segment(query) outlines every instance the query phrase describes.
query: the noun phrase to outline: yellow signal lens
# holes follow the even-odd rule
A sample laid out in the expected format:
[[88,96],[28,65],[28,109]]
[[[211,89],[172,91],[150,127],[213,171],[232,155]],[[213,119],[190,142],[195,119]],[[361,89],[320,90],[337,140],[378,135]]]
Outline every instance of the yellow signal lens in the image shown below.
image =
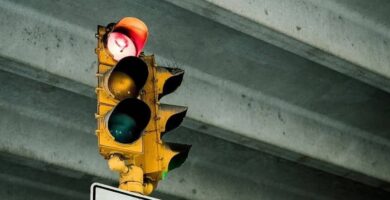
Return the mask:
[[110,91],[115,97],[117,99],[121,100],[128,97],[134,97],[137,95],[136,92],[137,90],[136,85],[133,79],[128,75],[122,72],[118,71],[114,71],[110,76],[108,83],[108,86]]

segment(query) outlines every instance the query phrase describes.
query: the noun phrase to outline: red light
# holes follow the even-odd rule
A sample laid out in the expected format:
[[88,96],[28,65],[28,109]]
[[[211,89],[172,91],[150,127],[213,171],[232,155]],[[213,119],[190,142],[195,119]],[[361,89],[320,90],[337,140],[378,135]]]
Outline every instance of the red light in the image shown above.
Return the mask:
[[107,47],[109,51],[112,55],[115,60],[118,61],[125,57],[130,56],[136,56],[136,48],[133,42],[129,37],[124,34],[117,32],[113,32],[108,35],[107,43]]

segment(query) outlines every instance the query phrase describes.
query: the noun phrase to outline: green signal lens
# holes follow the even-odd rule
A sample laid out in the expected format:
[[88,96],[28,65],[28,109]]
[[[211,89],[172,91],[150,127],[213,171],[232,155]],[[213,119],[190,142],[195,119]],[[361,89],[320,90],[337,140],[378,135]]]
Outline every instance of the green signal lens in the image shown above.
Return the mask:
[[168,171],[163,171],[162,174],[162,180],[163,180],[167,177]]
[[138,139],[138,137],[136,133],[135,134],[136,126],[136,122],[133,118],[128,115],[121,113],[113,113],[110,117],[110,118],[108,122],[108,127],[111,134],[115,139],[117,141],[121,143],[131,143]]

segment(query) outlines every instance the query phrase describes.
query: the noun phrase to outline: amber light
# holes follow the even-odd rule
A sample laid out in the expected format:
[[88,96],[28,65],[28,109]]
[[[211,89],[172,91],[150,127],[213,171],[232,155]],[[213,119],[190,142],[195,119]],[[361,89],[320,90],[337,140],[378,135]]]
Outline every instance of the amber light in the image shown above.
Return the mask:
[[133,79],[128,75],[122,72],[116,71],[114,71],[111,75],[108,85],[110,90],[114,96],[118,99],[123,99],[127,97],[135,97],[137,94],[137,90],[136,85]]

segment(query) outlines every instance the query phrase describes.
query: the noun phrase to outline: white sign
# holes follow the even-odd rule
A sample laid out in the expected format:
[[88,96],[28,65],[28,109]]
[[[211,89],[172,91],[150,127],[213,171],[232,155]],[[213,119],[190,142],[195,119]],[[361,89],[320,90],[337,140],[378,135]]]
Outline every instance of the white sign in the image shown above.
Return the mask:
[[91,185],[90,194],[91,194],[90,199],[93,200],[160,200],[158,199],[146,196],[131,192],[128,192],[117,188],[102,184],[98,183],[94,183]]

